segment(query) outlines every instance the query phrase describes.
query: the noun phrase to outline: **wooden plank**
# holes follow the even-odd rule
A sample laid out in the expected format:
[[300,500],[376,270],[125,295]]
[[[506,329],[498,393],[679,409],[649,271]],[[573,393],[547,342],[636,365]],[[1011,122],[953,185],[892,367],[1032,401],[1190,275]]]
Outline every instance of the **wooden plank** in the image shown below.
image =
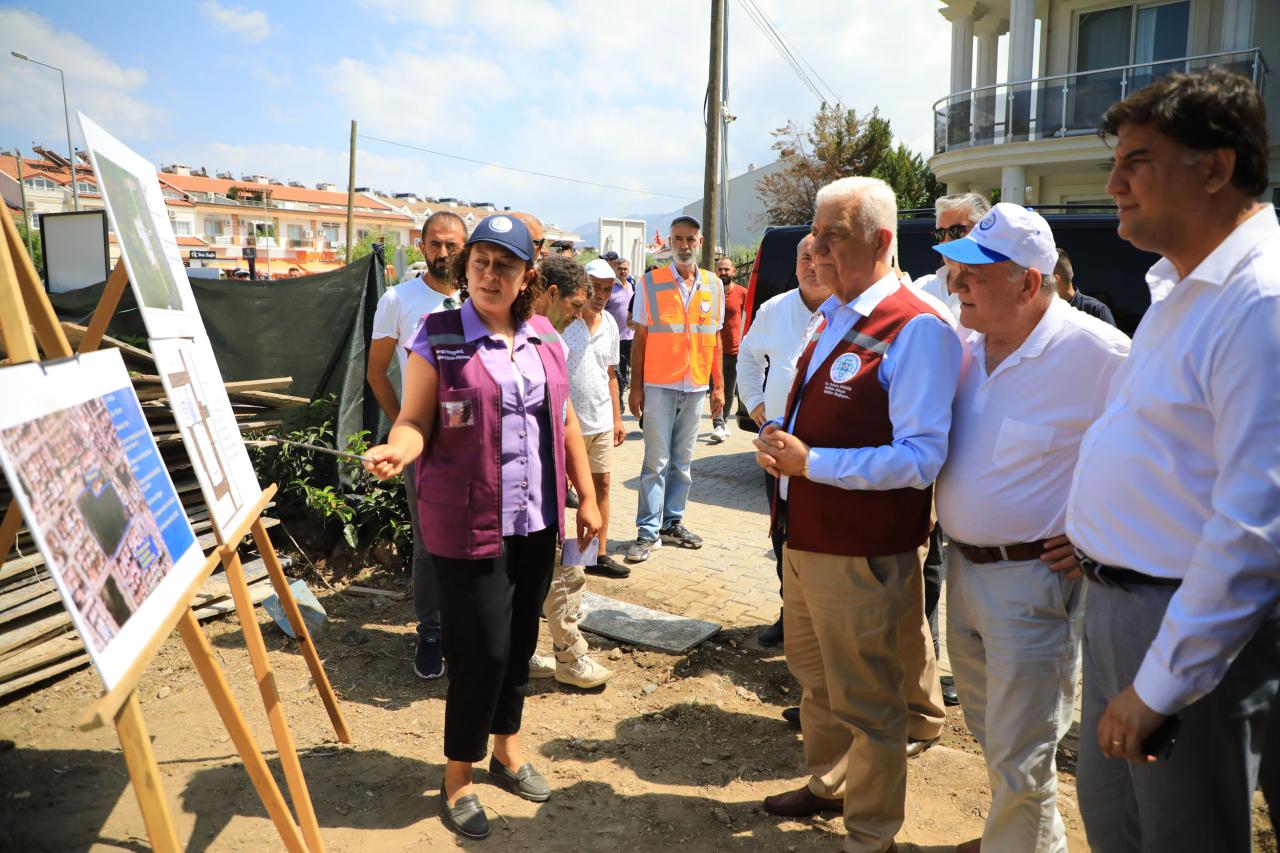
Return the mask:
[[7,623],[38,612],[61,602],[61,594],[55,589],[45,591],[37,597],[31,598],[24,602],[20,603],[0,612],[0,624]]
[[403,601],[406,597],[405,592],[400,592],[360,586],[354,585],[349,585],[341,590],[345,594],[363,597],[381,597],[390,599],[396,601]]
[[39,552],[10,560],[0,566],[0,582],[7,580],[44,563],[43,557]]
[[27,645],[52,633],[57,633],[72,625],[71,617],[66,611],[62,610],[0,635],[0,660]]
[[[126,365],[132,367],[155,368],[154,358],[151,353],[110,336],[104,334],[97,349],[108,347],[120,350]],[[61,326],[71,346],[78,348],[83,341],[87,331],[85,326],[62,321]]]
[[0,697],[14,693],[60,674],[65,673],[89,664],[90,660],[86,653],[73,658],[52,664],[39,670],[13,680],[0,684]]
[[84,653],[84,645],[77,633],[73,632],[60,635],[23,651],[0,663],[0,683],[6,682],[73,655]]
[[292,384],[292,376],[281,377],[252,380],[233,381],[224,383],[229,395],[259,391],[263,392],[281,388],[285,388]]

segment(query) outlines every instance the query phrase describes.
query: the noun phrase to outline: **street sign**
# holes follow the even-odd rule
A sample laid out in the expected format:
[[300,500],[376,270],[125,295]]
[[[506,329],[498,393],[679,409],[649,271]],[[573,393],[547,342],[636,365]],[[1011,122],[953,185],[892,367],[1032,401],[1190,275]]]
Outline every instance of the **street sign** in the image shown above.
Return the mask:
[[256,247],[246,247],[242,249],[242,259],[256,259]]
[[191,249],[189,253],[189,258],[192,260],[211,260],[216,258],[216,252],[212,250]]

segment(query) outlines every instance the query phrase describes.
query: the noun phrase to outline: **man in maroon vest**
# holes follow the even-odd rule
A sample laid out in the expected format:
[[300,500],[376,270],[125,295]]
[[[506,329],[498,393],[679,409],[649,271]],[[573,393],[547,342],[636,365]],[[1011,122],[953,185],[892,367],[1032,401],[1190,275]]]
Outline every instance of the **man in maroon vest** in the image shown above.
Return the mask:
[[[873,853],[896,850],[894,837],[904,821],[909,712],[903,678],[919,678],[931,691],[935,729],[941,726],[941,698],[924,607],[922,570],[930,524],[933,482],[945,459],[962,351],[959,339],[938,313],[898,279],[890,265],[896,242],[896,201],[891,187],[876,178],[841,178],[819,190],[812,229],[817,276],[834,294],[820,308],[824,327],[799,360],[784,418],[766,422],[756,443],[758,464],[780,479],[771,521],[785,536],[783,562],[785,647],[789,668],[803,687],[800,716],[809,781],[803,788],[765,799],[766,812],[791,817],[842,811],[847,832],[844,850]],[[937,729],[916,737],[937,738]]]

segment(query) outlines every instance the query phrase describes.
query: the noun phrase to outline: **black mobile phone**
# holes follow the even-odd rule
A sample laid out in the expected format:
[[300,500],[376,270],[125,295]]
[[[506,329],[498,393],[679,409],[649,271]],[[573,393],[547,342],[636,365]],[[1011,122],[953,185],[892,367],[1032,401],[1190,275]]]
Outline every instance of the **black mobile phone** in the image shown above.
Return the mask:
[[1147,736],[1142,745],[1143,754],[1161,760],[1166,760],[1170,758],[1181,726],[1180,716],[1174,715],[1169,717]]

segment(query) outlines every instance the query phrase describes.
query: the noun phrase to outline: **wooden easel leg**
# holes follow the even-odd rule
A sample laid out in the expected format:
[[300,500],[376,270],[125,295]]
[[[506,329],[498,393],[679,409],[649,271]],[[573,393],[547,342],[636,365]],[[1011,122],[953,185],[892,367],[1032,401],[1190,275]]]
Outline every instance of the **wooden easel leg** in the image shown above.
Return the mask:
[[304,838],[312,853],[319,853],[324,849],[315,812],[288,723],[279,696],[273,672],[249,592],[238,553],[233,550],[223,551],[223,563],[257,681],[264,703],[274,739]]
[[347,725],[300,610],[289,586],[289,582],[278,559],[276,552],[260,517],[253,524],[251,529],[258,550],[263,559],[273,586],[298,641],[314,682],[340,742],[350,744],[352,740]]
[[13,546],[16,539],[18,530],[22,522],[22,515],[19,505],[16,500],[11,500],[0,524],[0,562],[6,560],[9,553]]
[[192,613],[188,608],[178,622],[178,629],[190,656],[237,750],[257,792],[288,850],[294,853],[306,853],[306,844],[271,773],[249,729],[209,644]]
[[78,352],[83,354],[97,350],[110,322],[118,307],[120,299],[128,285],[128,279],[123,260],[119,260],[108,279],[102,295],[79,346]]
[[152,847],[158,853],[177,853],[182,849],[175,831],[171,814],[163,789],[157,764],[136,694],[131,694],[116,717],[115,722],[129,774],[139,803]]

